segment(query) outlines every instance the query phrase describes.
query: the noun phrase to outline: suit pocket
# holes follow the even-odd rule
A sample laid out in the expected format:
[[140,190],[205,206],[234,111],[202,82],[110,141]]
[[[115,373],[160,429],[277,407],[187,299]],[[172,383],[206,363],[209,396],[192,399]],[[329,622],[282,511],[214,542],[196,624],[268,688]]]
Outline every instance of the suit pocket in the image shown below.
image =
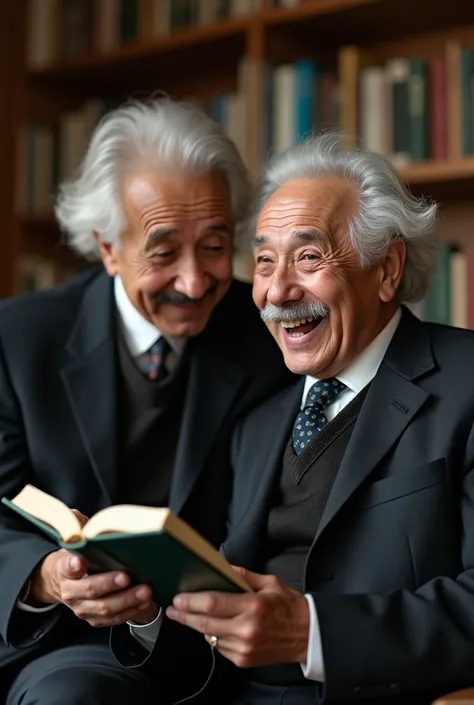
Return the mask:
[[435,460],[423,466],[418,466],[411,471],[403,472],[396,476],[386,478],[379,481],[375,482],[368,486],[365,501],[361,504],[364,510],[426,489],[435,486],[440,485],[446,482],[447,467],[446,458],[442,457]]

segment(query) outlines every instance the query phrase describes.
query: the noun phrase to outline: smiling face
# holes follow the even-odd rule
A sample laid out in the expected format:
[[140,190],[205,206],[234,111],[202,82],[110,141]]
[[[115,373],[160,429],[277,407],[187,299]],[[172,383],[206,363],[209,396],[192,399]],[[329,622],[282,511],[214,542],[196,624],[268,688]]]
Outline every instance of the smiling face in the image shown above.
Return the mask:
[[110,275],[120,275],[130,300],[145,318],[153,323],[163,333],[173,337],[188,337],[196,335],[204,329],[214,308],[228,290],[232,276],[232,222],[229,190],[219,174],[166,176],[149,172],[135,172],[124,179],[121,192],[122,205],[128,226],[122,234],[120,247],[98,241],[105,267]]
[[396,292],[402,275],[406,245],[400,240],[393,241],[384,260],[371,268],[362,269],[359,255],[351,245],[348,232],[348,223],[357,206],[357,190],[351,182],[335,178],[320,179],[301,179],[289,182],[276,191],[263,208],[258,219],[255,249],[254,300],[284,355],[286,365],[292,372],[324,378],[336,376],[370,343],[389,321],[397,307]]

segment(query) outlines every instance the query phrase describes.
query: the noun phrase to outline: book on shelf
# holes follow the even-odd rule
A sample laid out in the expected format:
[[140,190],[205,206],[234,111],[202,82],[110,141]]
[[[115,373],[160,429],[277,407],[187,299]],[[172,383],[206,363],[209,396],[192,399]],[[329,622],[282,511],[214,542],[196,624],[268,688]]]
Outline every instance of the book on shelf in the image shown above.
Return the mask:
[[152,588],[154,601],[162,607],[169,605],[177,593],[204,591],[248,592],[249,588],[241,576],[235,572],[223,556],[197,532],[168,508],[158,508],[134,505],[116,505],[100,510],[83,525],[69,507],[60,500],[31,485],[26,485],[13,499],[2,498],[2,503],[42,532],[60,547],[83,557],[95,573],[121,569],[129,574],[135,584],[147,584]]
[[450,325],[474,330],[474,248],[461,248],[451,244],[443,244],[440,249],[435,271],[428,291],[424,300],[410,307],[419,318],[426,321]]
[[168,35],[173,32],[214,23],[227,19],[247,16],[262,10],[262,0],[148,0],[144,2],[137,0],[29,0],[27,47],[27,63],[29,68],[37,69],[52,65],[64,58],[71,60],[77,57],[83,57],[92,51],[98,54],[106,54],[122,46]]

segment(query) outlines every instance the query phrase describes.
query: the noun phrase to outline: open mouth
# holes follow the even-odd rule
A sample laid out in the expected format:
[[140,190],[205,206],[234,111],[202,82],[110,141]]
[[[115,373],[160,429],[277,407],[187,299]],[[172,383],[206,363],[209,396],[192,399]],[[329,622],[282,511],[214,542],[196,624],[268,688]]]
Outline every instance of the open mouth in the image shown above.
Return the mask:
[[281,321],[280,324],[290,338],[300,338],[310,333],[318,327],[322,321],[324,317],[308,317],[304,318],[291,320]]

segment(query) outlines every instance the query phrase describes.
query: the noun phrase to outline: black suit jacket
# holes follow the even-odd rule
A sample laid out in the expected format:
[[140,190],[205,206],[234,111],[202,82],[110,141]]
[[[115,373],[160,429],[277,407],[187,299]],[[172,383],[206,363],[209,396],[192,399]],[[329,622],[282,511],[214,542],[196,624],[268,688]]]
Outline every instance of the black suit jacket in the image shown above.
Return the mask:
[[[33,483],[89,516],[116,501],[117,435],[117,376],[114,303],[112,281],[102,270],[81,276],[73,282],[50,291],[3,302],[0,306],[0,496],[12,497],[27,483]],[[276,345],[260,320],[249,285],[235,280],[203,333],[189,341],[190,370],[170,495],[170,506],[218,546],[224,535],[231,478],[228,459],[231,433],[238,415],[291,380]],[[67,622],[67,635],[85,625],[64,608],[38,616],[14,609],[20,590],[33,569],[55,546],[2,506],[0,510],[0,636],[0,664],[14,660],[20,652],[6,646],[58,645],[61,639],[61,623]]]
[[[311,548],[305,571],[305,590],[313,594],[320,625],[326,677],[326,686],[311,688],[308,702],[379,702],[426,703],[439,694],[474,683],[474,332],[423,323],[404,310],[400,325],[367,394]],[[235,476],[229,534],[222,550],[231,563],[262,571],[264,539],[269,510],[282,468],[282,455],[301,401],[302,381],[252,411],[236,431],[233,451]]]

